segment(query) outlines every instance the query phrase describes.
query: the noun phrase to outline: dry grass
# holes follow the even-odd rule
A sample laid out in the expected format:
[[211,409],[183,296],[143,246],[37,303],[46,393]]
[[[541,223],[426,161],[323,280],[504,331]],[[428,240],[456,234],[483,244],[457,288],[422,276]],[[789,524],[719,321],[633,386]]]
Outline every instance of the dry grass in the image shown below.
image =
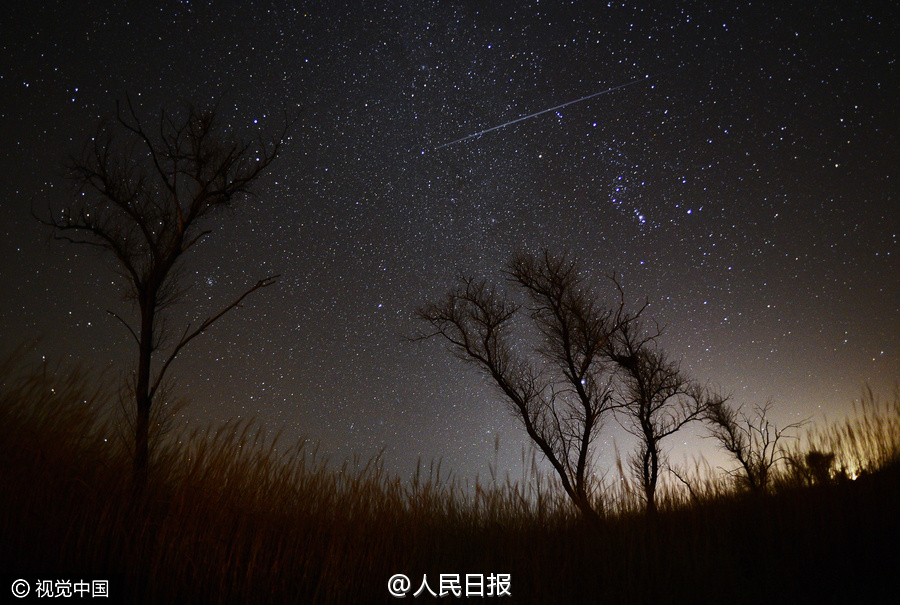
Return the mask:
[[865,387],[859,400],[853,402],[852,415],[844,420],[819,426],[814,426],[806,433],[805,450],[820,452],[834,456],[832,474],[845,475],[852,479],[900,463],[900,384],[895,388],[891,400],[881,400],[869,386]]
[[150,487],[141,499],[131,497],[129,453],[114,440],[115,428],[102,413],[110,400],[82,373],[25,372],[8,362],[0,365],[0,564],[4,573],[32,579],[83,574],[109,578],[114,601],[157,603],[364,603],[392,601],[386,583],[395,572],[408,575],[417,589],[424,573],[437,591],[440,573],[511,573],[512,602],[808,602],[820,597],[861,601],[888,587],[898,559],[900,483],[897,460],[900,442],[900,398],[886,405],[867,398],[855,420],[822,428],[809,440],[813,448],[835,452],[843,468],[867,471],[859,480],[804,486],[784,480],[773,494],[756,497],[735,493],[728,484],[694,468],[691,493],[672,482],[661,498],[661,514],[648,519],[622,480],[601,489],[606,515],[600,524],[585,525],[549,479],[537,476],[525,486],[512,482],[468,485],[443,474],[438,464],[422,465],[408,481],[387,474],[380,459],[351,460],[336,469],[306,442],[287,447],[251,423],[233,423],[191,434],[171,435],[157,448]]

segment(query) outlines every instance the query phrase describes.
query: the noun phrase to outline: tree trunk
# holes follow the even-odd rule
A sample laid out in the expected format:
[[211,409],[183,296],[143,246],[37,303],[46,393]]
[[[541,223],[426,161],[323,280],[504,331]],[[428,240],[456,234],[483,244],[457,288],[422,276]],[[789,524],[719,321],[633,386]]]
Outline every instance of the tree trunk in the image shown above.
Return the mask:
[[657,514],[657,505],[655,499],[655,494],[659,468],[659,459],[655,444],[648,444],[648,455],[645,461],[645,466],[644,470],[645,478],[645,494],[646,498],[647,514],[651,516]]
[[143,492],[148,480],[149,456],[149,433],[151,404],[150,387],[151,361],[153,350],[153,341],[155,306],[154,297],[148,297],[141,305],[141,327],[139,347],[139,356],[136,380],[135,396],[136,406],[134,466],[134,491],[138,496]]
[[583,496],[574,497],[573,499],[575,503],[582,515],[582,518],[589,522],[598,522],[600,519],[600,515],[590,504],[587,497]]

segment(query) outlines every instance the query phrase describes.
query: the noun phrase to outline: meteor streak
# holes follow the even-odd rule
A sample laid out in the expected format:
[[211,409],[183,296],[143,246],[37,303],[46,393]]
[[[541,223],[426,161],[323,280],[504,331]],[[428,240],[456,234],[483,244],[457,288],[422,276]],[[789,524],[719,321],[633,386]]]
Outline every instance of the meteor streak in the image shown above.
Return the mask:
[[525,116],[507,122],[463,137],[440,145],[434,148],[436,150],[477,137],[492,131],[504,128],[513,124],[533,118],[568,106],[642,82],[655,78],[669,72],[661,72],[656,74],[650,75],[595,93]]

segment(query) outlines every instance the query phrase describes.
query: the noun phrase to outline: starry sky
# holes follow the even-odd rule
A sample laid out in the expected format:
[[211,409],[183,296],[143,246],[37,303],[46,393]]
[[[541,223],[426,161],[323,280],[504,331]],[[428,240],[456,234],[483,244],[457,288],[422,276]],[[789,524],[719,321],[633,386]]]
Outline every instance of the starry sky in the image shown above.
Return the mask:
[[[886,396],[900,377],[900,142],[897,5],[887,2],[425,2],[81,2],[15,3],[0,20],[0,328],[4,349],[41,335],[34,356],[108,369],[105,380],[118,380],[135,354],[123,327],[105,312],[134,313],[120,298],[109,263],[86,248],[53,242],[28,211],[72,199],[62,166],[127,93],[148,120],[185,102],[218,106],[221,121],[240,136],[277,128],[285,111],[303,110],[280,157],[249,199],[213,219],[214,234],[185,261],[191,290],[172,316],[173,325],[215,311],[265,275],[281,273],[280,284],[259,292],[187,348],[172,371],[178,394],[190,400],[184,422],[203,423],[250,417],[289,440],[311,438],[334,460],[382,452],[389,469],[407,475],[420,457],[466,478],[485,475],[489,464],[515,472],[527,439],[481,376],[435,341],[410,343],[416,306],[444,295],[458,269],[490,277],[518,250],[569,249],[596,280],[615,270],[631,302],[649,301],[648,314],[666,326],[662,344],[691,373],[748,406],[774,400],[778,422],[845,415],[865,382]],[[673,456],[710,450],[710,442],[688,434],[672,440]],[[613,423],[597,442],[603,457],[628,443]]]

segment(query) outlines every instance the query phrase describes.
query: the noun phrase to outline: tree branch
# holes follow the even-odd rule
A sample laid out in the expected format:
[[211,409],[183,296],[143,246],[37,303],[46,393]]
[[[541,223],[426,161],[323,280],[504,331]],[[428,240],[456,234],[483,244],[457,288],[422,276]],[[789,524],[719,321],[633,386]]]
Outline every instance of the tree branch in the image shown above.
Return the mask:
[[170,354],[162,366],[150,390],[150,396],[151,400],[157,390],[168,368],[181,350],[192,340],[201,334],[215,322],[227,313],[236,307],[239,307],[241,302],[249,295],[256,290],[267,287],[277,282],[281,275],[273,275],[260,280],[253,286],[247,290],[234,301],[215,315],[204,320],[199,327],[192,332],[188,333],[190,326],[186,328],[185,333]]
[[107,310],[107,313],[111,315],[121,322],[127,329],[134,339],[136,344],[140,345],[140,341],[137,335],[130,325],[118,315],[111,310]]

